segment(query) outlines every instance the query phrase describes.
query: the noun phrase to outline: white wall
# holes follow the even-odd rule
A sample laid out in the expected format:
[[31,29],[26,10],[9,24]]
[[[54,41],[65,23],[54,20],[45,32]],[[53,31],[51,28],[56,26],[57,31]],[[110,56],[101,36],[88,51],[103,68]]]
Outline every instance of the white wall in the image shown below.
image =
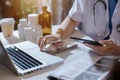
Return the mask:
[[[53,24],[60,24],[68,14],[69,11],[72,6],[74,0],[47,0],[48,2],[49,10],[52,14],[53,22]],[[42,6],[42,0],[38,0],[38,14],[41,10]]]

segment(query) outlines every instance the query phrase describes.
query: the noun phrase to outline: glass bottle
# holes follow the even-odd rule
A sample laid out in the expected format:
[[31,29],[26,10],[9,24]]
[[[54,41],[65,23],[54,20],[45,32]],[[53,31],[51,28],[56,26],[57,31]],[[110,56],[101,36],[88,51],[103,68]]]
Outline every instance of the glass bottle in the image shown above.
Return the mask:
[[[43,5],[42,8],[42,10],[39,15],[39,23],[42,27],[43,36],[48,35],[50,35],[52,31],[52,18],[51,14],[47,9],[47,5]],[[44,0],[43,1],[42,3],[47,2]]]

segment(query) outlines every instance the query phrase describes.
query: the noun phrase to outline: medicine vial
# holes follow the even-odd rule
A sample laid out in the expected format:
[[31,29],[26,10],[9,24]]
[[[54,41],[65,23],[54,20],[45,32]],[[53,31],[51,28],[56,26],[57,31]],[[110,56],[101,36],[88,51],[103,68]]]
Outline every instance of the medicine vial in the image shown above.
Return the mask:
[[24,28],[28,27],[27,20],[28,19],[20,19],[19,22],[18,27],[18,31],[19,37],[21,40],[25,40],[24,29]]
[[[29,14],[28,17],[28,28],[25,28],[25,32],[26,30],[27,32],[26,32],[25,36],[26,34],[26,39],[28,40],[31,39],[29,40],[35,43],[37,43],[37,39],[41,36],[42,36],[42,30],[40,24],[39,26],[38,14],[34,14],[36,13],[32,14]],[[26,33],[28,32],[29,32],[29,34],[28,34]],[[28,36],[29,36],[29,37],[28,38]]]

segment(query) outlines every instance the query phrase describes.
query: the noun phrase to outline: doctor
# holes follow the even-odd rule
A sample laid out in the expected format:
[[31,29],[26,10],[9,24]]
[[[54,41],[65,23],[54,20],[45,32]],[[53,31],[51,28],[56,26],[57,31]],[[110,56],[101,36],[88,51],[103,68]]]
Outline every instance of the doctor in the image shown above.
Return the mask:
[[[84,44],[89,47],[90,47],[99,55],[120,55],[120,34],[118,24],[120,24],[120,0],[75,0],[75,1],[68,15],[59,28],[56,33],[57,34],[51,35],[49,35],[42,37],[39,38],[38,43],[42,51],[45,46],[45,45],[52,41],[59,40],[59,39],[63,40],[64,39],[74,31],[75,27],[79,24],[81,25],[79,27],[81,31],[95,40],[99,41],[103,46],[97,46],[88,44]],[[61,42],[57,43],[55,43],[54,46],[59,49],[64,44]]]

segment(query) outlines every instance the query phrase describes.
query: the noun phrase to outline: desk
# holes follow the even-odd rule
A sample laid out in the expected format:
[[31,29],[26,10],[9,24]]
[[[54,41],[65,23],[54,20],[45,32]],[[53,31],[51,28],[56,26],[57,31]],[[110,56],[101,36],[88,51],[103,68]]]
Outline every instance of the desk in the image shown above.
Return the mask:
[[[35,77],[38,79],[33,79],[34,80],[49,80],[45,77],[50,73],[50,71],[56,68],[60,65],[62,64],[59,64],[49,67],[45,69],[39,70],[30,74],[29,74],[22,76],[17,76],[11,71],[7,68],[1,64],[0,65],[0,80],[21,80],[28,79],[32,80],[32,78]],[[3,34],[1,33],[0,32],[0,37],[5,46],[11,44],[21,42],[23,41],[19,39],[18,35],[18,31],[14,31],[14,36],[13,36],[9,38],[4,38]],[[59,54],[56,55],[62,57],[64,59],[69,55],[69,51],[71,50],[68,50],[63,52]],[[77,30],[71,35],[75,36],[84,37],[84,35],[78,30]],[[65,38],[65,43],[68,44],[70,43],[68,42],[72,42],[71,41],[68,37],[66,40]],[[53,26],[53,31],[56,31],[54,30],[58,27],[57,26]],[[38,78],[35,76],[40,76]],[[13,42],[14,39],[15,42]]]

